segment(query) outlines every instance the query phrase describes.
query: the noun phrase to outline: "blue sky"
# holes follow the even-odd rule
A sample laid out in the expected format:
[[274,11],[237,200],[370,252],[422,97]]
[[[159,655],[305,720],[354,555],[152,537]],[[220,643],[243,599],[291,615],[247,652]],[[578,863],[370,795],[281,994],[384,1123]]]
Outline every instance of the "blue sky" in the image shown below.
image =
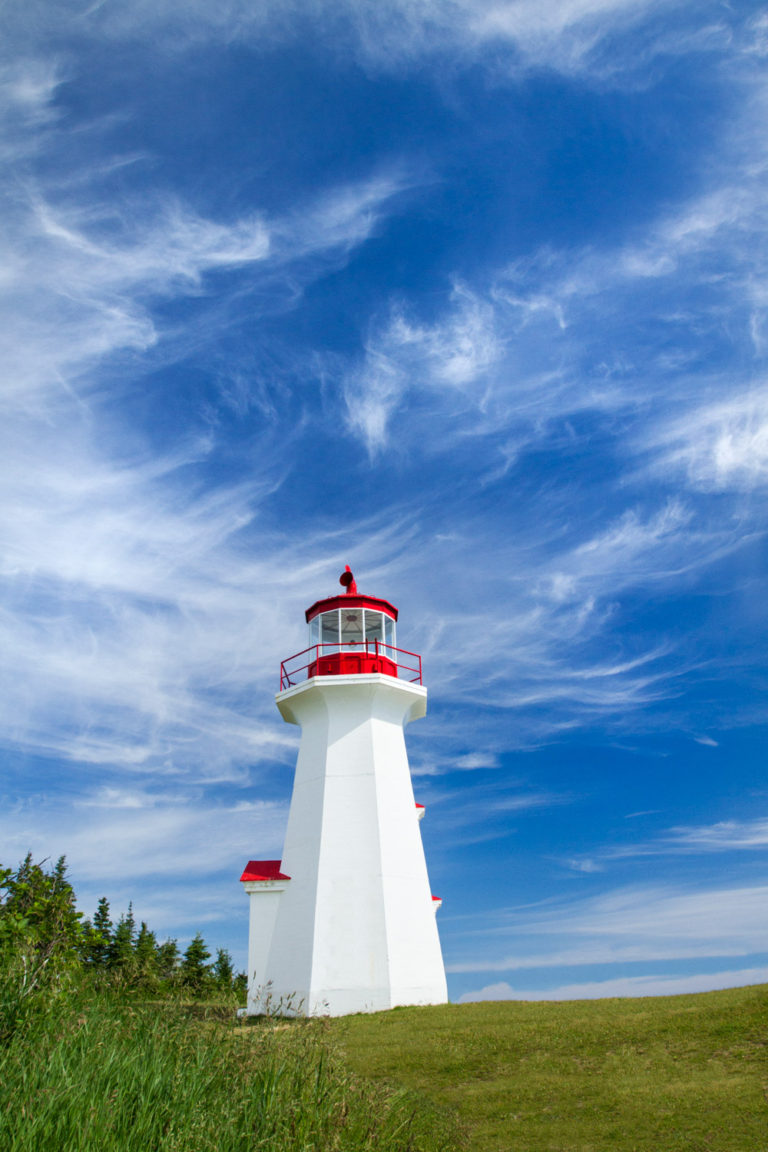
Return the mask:
[[768,788],[766,781],[768,198],[768,9],[759,4],[644,0],[233,0],[13,1],[6,8],[0,96],[2,452],[0,861],[65,854],[85,911],[102,895],[184,944],[197,930],[245,964],[247,905],[236,880],[246,859],[280,855],[297,741],[273,706],[280,660],[305,646],[304,607],[335,590],[347,562],[363,590],[399,605],[399,644],[423,654],[430,711],[408,734],[433,890],[445,900],[439,919],[451,998],[591,996],[689,991],[768,980]]

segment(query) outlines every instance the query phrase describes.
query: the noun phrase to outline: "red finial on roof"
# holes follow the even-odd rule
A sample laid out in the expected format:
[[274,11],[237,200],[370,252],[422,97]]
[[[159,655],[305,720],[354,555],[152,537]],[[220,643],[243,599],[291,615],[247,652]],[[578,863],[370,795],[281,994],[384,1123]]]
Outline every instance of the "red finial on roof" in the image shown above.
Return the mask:
[[353,595],[357,593],[357,586],[350,568],[347,564],[344,573],[340,576],[339,581],[340,584],[345,587],[346,593]]

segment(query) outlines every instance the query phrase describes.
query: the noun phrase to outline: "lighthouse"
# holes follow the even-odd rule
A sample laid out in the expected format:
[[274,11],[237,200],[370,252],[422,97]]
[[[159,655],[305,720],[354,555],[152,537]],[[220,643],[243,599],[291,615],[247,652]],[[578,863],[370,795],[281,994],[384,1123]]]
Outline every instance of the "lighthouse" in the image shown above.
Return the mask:
[[282,663],[276,704],[285,722],[302,727],[282,860],[250,860],[240,879],[250,900],[248,1012],[333,1016],[447,1002],[446,982],[436,922],[440,900],[431,894],[419,824],[425,810],[415,802],[404,737],[404,725],[425,715],[427,691],[422,682],[420,657],[397,647],[397,609],[387,600],[360,594],[348,565],[340,580],[343,593],[315,602],[306,612],[308,647]]

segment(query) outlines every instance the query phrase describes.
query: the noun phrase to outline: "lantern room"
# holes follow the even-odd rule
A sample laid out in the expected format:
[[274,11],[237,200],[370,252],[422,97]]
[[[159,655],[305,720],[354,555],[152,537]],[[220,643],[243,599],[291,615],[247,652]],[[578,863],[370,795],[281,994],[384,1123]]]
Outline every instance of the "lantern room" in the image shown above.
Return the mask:
[[[386,600],[358,593],[353,575],[348,564],[339,581],[345,589],[344,593],[315,602],[305,613],[309,631],[307,649],[286,661],[281,665],[281,690],[305,677],[379,673],[421,684],[421,660],[417,655],[398,649],[396,643],[397,608]],[[303,656],[305,661],[298,665]]]

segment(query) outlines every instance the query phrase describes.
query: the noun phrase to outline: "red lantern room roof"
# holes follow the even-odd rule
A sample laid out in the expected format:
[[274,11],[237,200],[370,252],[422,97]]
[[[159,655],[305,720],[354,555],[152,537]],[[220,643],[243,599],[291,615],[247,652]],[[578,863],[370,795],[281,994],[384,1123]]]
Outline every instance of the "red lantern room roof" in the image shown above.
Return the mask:
[[338,608],[364,607],[382,612],[397,622],[399,610],[386,600],[357,593],[357,587],[348,564],[339,581],[345,588],[345,593],[340,595],[320,600],[307,609],[305,615],[307,623],[321,613]]

